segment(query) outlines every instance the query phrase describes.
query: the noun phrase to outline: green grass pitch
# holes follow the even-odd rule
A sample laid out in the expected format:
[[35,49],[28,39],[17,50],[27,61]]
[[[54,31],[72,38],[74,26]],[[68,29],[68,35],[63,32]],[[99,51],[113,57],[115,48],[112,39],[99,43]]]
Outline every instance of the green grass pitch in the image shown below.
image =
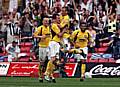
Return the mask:
[[97,78],[87,79],[83,82],[81,82],[80,83],[79,78],[58,78],[56,79],[57,83],[49,83],[45,81],[43,83],[39,83],[38,79],[37,78],[25,77],[0,77],[0,87],[120,87],[120,78]]

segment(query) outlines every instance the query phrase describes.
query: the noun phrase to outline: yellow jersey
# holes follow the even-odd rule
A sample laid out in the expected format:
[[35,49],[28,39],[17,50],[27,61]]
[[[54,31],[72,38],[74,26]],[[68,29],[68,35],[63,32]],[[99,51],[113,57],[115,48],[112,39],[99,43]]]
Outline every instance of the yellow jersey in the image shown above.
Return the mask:
[[60,22],[61,22],[60,24],[63,28],[66,24],[70,25],[69,24],[70,19],[68,15],[64,16],[60,15]]
[[[91,36],[89,32],[89,31],[86,30],[83,34],[83,32],[80,31],[82,30],[76,30],[72,33],[71,37],[72,41],[74,41],[74,43],[75,48],[83,48],[88,46],[88,42],[91,41]],[[75,42],[74,40],[75,38],[76,38]],[[77,36],[76,37],[76,35],[77,35]]]
[[40,34],[40,36],[49,34],[50,35],[45,37],[47,38],[43,39],[41,38],[40,42],[39,43],[39,47],[43,47],[44,48],[48,47],[49,43],[51,39],[51,34],[49,26],[47,27],[46,28],[43,24],[42,26],[38,27],[34,34],[34,36],[39,36]]
[[61,33],[60,32],[60,30],[56,23],[53,23],[51,29],[52,36],[52,40],[56,42],[60,42],[61,41],[57,34]]
[[[69,28],[70,25],[69,23],[70,21],[70,19],[68,15],[64,16],[60,15],[60,20],[61,24],[60,22],[61,27],[64,27],[67,23]],[[63,35],[63,38],[69,38],[70,36],[69,32],[71,31],[67,30],[66,31]]]

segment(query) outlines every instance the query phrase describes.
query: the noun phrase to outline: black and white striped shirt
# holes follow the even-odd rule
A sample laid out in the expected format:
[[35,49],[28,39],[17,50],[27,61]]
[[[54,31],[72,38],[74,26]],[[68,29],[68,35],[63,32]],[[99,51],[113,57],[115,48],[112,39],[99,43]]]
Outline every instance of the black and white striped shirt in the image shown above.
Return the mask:
[[[20,35],[20,28],[14,23],[9,23],[8,26],[10,35],[16,35],[14,36],[19,35]],[[7,33],[8,33],[8,32],[7,31]]]

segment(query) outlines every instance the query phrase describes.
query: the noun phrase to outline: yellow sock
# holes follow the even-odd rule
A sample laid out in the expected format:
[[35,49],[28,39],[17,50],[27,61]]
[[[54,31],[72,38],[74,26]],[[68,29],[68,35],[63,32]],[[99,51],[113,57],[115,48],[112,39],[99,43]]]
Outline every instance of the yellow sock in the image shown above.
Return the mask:
[[85,73],[86,68],[86,64],[82,64],[81,67],[81,77],[83,77]]
[[43,66],[39,65],[39,73],[38,71],[39,78],[42,78],[42,67]]

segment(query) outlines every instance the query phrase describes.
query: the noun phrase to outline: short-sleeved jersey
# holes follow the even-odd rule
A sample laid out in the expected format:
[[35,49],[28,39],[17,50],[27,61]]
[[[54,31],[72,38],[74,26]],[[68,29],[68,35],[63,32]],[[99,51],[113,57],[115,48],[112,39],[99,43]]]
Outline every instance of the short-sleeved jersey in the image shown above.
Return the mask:
[[60,32],[60,30],[56,23],[53,23],[52,26],[51,30],[52,36],[52,40],[56,42],[60,42],[60,36],[59,38],[57,34],[61,33]]
[[38,28],[34,34],[34,36],[39,36],[40,34],[40,36],[49,34],[49,36],[45,36],[47,37],[45,39],[41,39],[39,43],[39,46],[42,47],[48,47],[50,41],[52,36],[51,35],[50,29],[48,25],[48,27],[46,27],[42,25],[43,26],[38,27]]
[[[84,33],[83,32],[81,32],[81,30],[75,30],[72,34],[71,36],[72,41],[74,41],[75,44],[74,45],[75,47],[77,47],[77,48],[83,48],[88,46],[88,42],[91,41],[91,36],[90,34],[89,31],[86,30]],[[76,40],[74,41],[75,37],[76,37]],[[76,36],[77,35],[77,36]]]
[[[69,26],[71,25],[69,23],[70,19],[68,15],[64,16],[61,15],[60,18],[60,20],[61,24],[60,22],[61,27],[63,27],[67,24]],[[63,38],[67,38],[70,37],[69,30],[66,30],[66,33],[63,34]]]

